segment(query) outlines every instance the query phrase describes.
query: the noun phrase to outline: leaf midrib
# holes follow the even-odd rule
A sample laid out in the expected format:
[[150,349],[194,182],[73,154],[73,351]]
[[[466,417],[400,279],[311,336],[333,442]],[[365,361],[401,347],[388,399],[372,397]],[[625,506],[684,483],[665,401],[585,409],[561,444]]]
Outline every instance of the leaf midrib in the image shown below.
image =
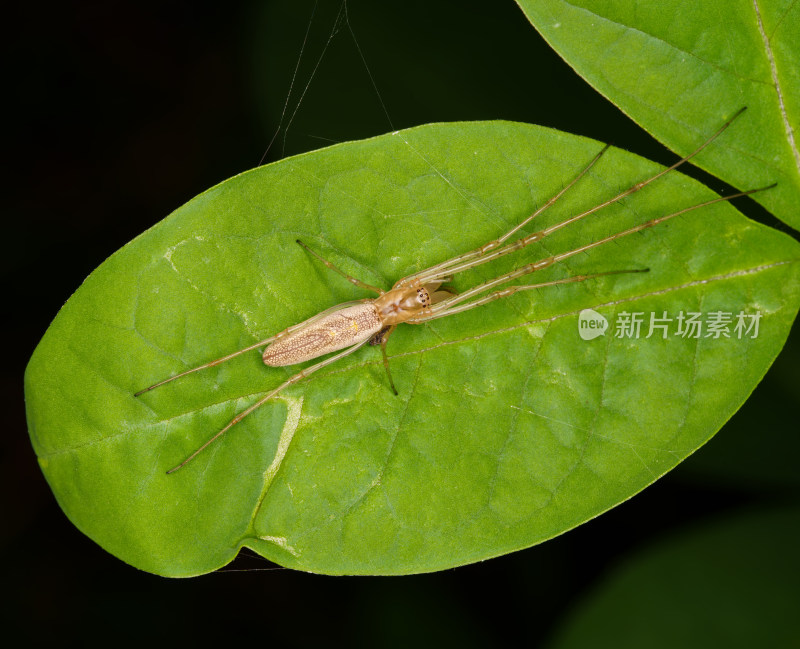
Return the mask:
[[[548,324],[564,318],[578,315],[581,311],[588,308],[597,309],[635,302],[641,300],[715,282],[724,281],[768,271],[781,266],[800,262],[800,258],[778,261],[713,276],[704,279],[694,280],[679,285],[654,290],[627,297],[587,306],[545,318],[532,320],[449,341],[443,341],[434,345],[389,356],[390,359],[418,355],[452,345],[471,342],[495,335],[507,333],[538,324]],[[134,428],[128,428],[106,436],[45,453],[39,455],[40,461],[79,450],[100,443],[112,442],[115,438],[133,433],[163,426],[173,421],[238,401],[262,395],[269,390],[265,389],[212,403],[197,409],[184,412]],[[374,365],[382,365],[382,360],[369,360],[332,370],[317,377],[327,377]]]
[[[767,35],[764,31],[757,0],[753,0],[755,19],[764,48],[764,54],[769,65],[772,79],[771,84],[759,79],[753,79],[725,69],[675,45],[653,34],[647,33],[636,27],[612,20],[585,7],[578,6],[566,0],[562,2],[577,11],[581,11],[602,21],[620,26],[625,29],[637,32],[649,38],[659,42],[702,63],[727,74],[731,74],[739,79],[772,87],[777,96],[782,121],[784,125],[784,136],[795,161],[797,172],[800,177],[800,152],[794,139],[794,132],[785,108],[777,67]],[[681,123],[680,125],[687,130],[691,129],[691,125]],[[656,106],[650,108],[656,111]],[[641,97],[636,99],[641,102]],[[770,164],[767,160],[764,164]]]
[[778,71],[778,67],[770,43],[770,39],[765,32],[758,3],[758,0],[753,0],[754,9],[758,28],[769,64],[774,86],[778,101],[780,113],[784,126],[784,130],[786,138],[795,160],[795,165],[800,176],[800,152],[797,147],[794,137],[794,132],[789,119],[784,101]]

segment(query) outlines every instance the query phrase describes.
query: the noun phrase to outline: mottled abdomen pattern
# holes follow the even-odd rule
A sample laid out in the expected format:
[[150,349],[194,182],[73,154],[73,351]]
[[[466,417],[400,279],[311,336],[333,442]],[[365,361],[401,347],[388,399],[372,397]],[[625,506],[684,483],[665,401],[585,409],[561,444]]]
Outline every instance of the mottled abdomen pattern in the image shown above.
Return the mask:
[[343,308],[284,336],[276,340],[263,352],[263,362],[270,366],[286,366],[301,362],[348,347],[369,338],[381,330],[383,325],[373,304],[369,302]]

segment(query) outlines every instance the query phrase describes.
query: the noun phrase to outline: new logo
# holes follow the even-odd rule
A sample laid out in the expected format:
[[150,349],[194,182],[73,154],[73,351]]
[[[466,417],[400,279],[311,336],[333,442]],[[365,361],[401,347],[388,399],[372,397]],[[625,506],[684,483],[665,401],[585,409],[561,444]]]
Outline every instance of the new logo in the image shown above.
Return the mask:
[[591,340],[597,337],[604,335],[608,327],[608,321],[604,316],[591,309],[584,309],[579,314],[579,321],[578,325],[580,337],[584,340]]

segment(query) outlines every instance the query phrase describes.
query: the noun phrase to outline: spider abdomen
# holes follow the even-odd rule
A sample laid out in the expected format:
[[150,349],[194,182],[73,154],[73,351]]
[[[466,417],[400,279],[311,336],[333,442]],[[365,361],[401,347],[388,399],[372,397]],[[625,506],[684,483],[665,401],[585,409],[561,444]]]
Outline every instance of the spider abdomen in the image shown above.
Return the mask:
[[346,307],[309,322],[307,325],[280,337],[267,347],[263,354],[263,361],[266,365],[275,367],[295,364],[343,349],[370,338],[382,329],[383,324],[373,303],[369,302]]

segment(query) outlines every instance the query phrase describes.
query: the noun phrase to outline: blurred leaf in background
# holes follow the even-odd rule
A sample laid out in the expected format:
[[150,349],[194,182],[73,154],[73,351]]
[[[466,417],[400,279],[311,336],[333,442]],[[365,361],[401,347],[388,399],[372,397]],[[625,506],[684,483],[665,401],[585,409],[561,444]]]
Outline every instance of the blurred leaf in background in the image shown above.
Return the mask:
[[800,623],[797,618],[800,602],[798,579],[800,572],[800,530],[797,525],[800,510],[793,506],[764,511],[748,512],[710,520],[654,543],[611,568],[571,611],[562,618],[547,649],[567,649],[587,646],[632,649],[646,646],[655,649],[681,647],[688,649],[774,647],[797,647],[800,643]]

